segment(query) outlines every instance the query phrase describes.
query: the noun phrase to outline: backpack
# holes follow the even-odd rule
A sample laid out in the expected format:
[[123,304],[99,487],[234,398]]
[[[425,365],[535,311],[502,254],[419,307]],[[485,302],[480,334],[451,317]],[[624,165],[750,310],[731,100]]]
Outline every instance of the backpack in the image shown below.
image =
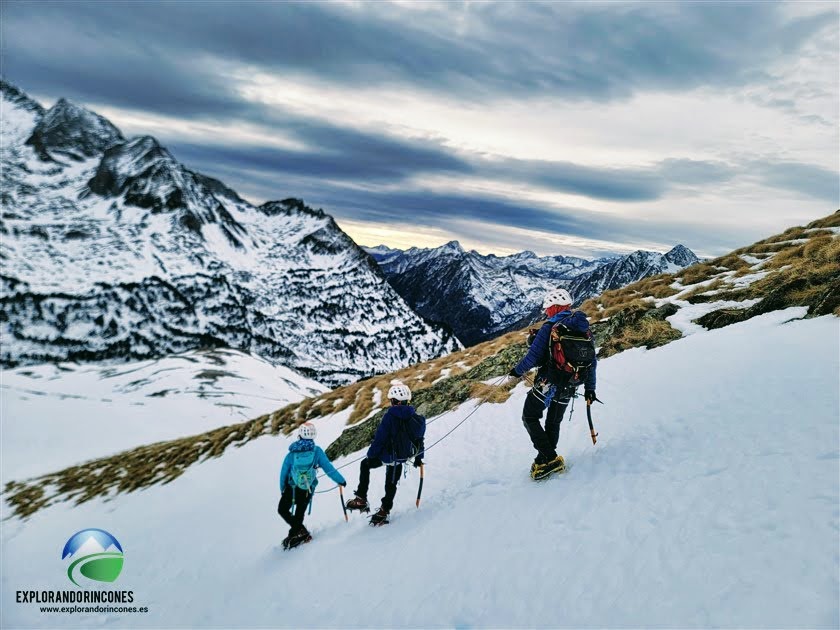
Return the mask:
[[578,384],[585,379],[596,355],[595,346],[586,317],[578,311],[556,323],[552,326],[550,340],[550,353],[551,361],[555,369],[570,375],[570,380]]
[[315,448],[310,450],[300,451],[295,451],[291,469],[291,475],[290,480],[292,484],[303,490],[310,491],[316,478],[315,463]]
[[418,426],[422,421],[417,414],[408,417],[395,419],[396,425],[396,435],[392,436],[389,446],[394,463],[403,463],[415,457],[417,453],[417,448],[415,444],[415,436]]

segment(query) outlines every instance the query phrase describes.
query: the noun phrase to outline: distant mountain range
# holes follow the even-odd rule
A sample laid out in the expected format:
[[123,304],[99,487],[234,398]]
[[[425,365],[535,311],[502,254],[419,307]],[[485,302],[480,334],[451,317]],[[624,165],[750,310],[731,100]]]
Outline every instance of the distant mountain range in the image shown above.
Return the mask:
[[128,139],[107,119],[63,99],[47,110],[13,85],[0,81],[3,117],[0,129],[0,183],[2,187],[0,305],[1,365],[10,366],[57,361],[124,361],[152,358],[199,348],[231,347],[258,355],[301,372],[321,382],[336,385],[422,361],[456,350],[460,346],[450,331],[421,319],[390,286],[374,262],[325,214],[294,198],[252,206],[221,182],[186,168],[150,135]]
[[543,296],[548,288],[566,286],[578,304],[609,289],[618,288],[652,275],[675,271],[700,261],[688,248],[678,245],[665,254],[646,251],[637,251],[624,256],[590,260],[566,256],[538,256],[529,250],[509,256],[482,255],[475,251],[465,251],[456,240],[436,248],[399,250],[382,245],[365,249],[375,259],[393,287],[417,312],[427,319],[448,325],[464,345],[472,345],[525,325],[539,316]]

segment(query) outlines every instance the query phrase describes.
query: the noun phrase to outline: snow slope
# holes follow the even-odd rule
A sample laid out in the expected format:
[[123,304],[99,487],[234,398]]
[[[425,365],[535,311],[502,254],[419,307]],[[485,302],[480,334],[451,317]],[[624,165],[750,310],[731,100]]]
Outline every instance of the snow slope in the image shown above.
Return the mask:
[[[608,404],[595,410],[599,444],[592,446],[582,404],[562,426],[560,450],[572,465],[568,473],[537,485],[526,476],[533,452],[519,418],[526,389],[521,384],[506,404],[482,406],[466,423],[428,453],[423,504],[415,510],[416,472],[402,482],[390,527],[372,530],[358,515],[344,524],[336,492],[318,494],[307,522],[316,537],[312,544],[288,553],[278,547],[286,529],[275,512],[278,472],[289,438],[261,438],[193,468],[169,485],[78,506],[55,505],[26,520],[3,521],[2,625],[28,627],[519,627],[838,627],[838,584],[838,318],[831,316],[802,320],[802,307],[772,313],[714,331],[697,333],[654,350],[630,350],[600,362],[598,393]],[[148,615],[42,615],[36,606],[14,602],[15,589],[68,587],[59,553],[68,536],[85,527],[102,527],[118,537],[125,551],[125,568],[117,586],[134,590],[137,603],[151,607]],[[471,401],[430,425],[426,444],[433,443],[476,407]],[[340,432],[349,409],[319,422],[319,443],[326,445]],[[373,471],[372,502],[381,496],[383,472]],[[344,469],[352,488],[357,480],[358,464]]]
[[227,349],[193,351],[156,360],[101,366],[66,363],[38,365],[2,371],[0,375],[0,410],[2,414],[2,435],[0,467],[4,480],[19,479],[50,472],[78,463],[156,441],[172,439],[252,418],[284,405],[327,390],[325,386],[282,366],[275,366],[260,358]]

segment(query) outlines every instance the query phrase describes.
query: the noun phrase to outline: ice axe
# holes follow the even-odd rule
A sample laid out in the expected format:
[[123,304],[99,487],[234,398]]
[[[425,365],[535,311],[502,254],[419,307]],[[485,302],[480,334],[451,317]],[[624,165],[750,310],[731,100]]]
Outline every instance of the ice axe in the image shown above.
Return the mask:
[[346,506],[343,495],[343,486],[339,485],[339,488],[341,504],[344,515],[344,516],[346,523],[349,519],[348,518]]
[[587,415],[591,438],[594,446],[596,443],[596,439],[598,435],[594,428],[591,412],[591,407],[592,401],[590,400],[586,400],[587,408]]
[[421,497],[424,479],[424,464],[421,463],[419,467],[420,469],[420,478],[417,496],[416,501],[416,507],[419,508]]

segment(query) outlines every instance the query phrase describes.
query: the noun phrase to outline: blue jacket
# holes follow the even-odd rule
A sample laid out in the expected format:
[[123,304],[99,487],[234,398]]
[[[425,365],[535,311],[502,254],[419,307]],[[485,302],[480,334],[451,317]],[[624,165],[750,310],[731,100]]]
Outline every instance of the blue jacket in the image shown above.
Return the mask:
[[[297,452],[314,449],[315,451],[315,468],[322,468],[327,475],[337,484],[346,484],[344,477],[337,471],[321,448],[314,444],[314,440],[299,439],[289,445],[289,453],[285,456],[280,473],[280,491],[284,490],[287,485],[291,485],[290,475],[296,451]],[[312,486],[313,491],[317,483],[317,478]]]
[[[523,375],[535,366],[541,367],[537,376],[546,377],[551,381],[555,381],[550,376],[550,372],[557,370],[550,370],[550,342],[551,330],[554,324],[568,319],[571,329],[588,329],[588,322],[584,325],[581,318],[585,321],[585,315],[578,311],[562,311],[545,322],[539,330],[526,355],[514,368],[514,372],[519,376]],[[585,385],[585,390],[596,390],[596,380],[597,358],[595,358],[586,376]]]
[[411,457],[421,453],[424,449],[424,438],[426,426],[426,421],[424,417],[416,414],[414,407],[409,405],[394,405],[387,410],[377,430],[372,443],[367,452],[367,457],[371,459],[378,459],[387,464],[397,461],[404,461]]

